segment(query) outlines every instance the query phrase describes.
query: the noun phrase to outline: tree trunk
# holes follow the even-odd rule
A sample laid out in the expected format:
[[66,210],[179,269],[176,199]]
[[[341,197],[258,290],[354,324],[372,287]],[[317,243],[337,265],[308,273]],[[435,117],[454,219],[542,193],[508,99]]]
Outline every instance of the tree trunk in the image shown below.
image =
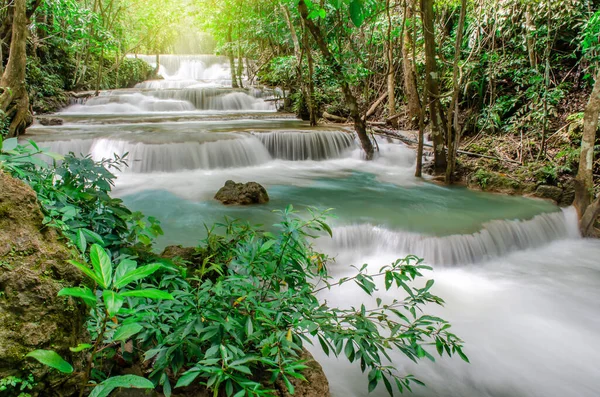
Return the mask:
[[310,126],[316,126],[317,124],[318,112],[315,103],[313,75],[314,75],[314,64],[309,42],[308,32],[305,26],[304,33],[303,42],[305,50],[307,54],[308,68],[308,90],[307,103],[309,108],[310,118]]
[[413,33],[417,33],[414,28],[413,7],[416,7],[416,0],[413,0],[412,4],[405,7],[406,22],[413,17],[413,22],[410,27],[405,27],[402,49],[402,58],[404,81],[404,90],[407,101],[409,128],[413,129],[418,127],[421,111],[421,104],[417,87],[417,79],[414,64],[412,57],[412,50],[415,46],[413,39]]
[[160,56],[158,52],[157,52],[155,56],[156,66],[154,71],[154,75],[158,75],[160,67]]
[[241,52],[241,50],[238,46],[238,57],[237,74],[239,85],[242,89],[244,87],[243,82],[243,72],[244,68],[243,59]]
[[354,126],[366,156],[366,160],[372,160],[374,155],[374,150],[373,145],[367,134],[366,126],[366,122],[361,116],[356,98],[353,94],[343,74],[342,68],[340,64],[329,49],[325,41],[320,28],[308,17],[308,9],[304,0],[299,0],[298,6],[301,16],[318,46],[326,61],[329,65],[334,76],[340,85],[347,105],[350,111],[350,115],[354,122]]
[[[392,33],[392,28],[391,9],[390,0],[386,0],[387,17],[388,21],[387,38],[387,61],[388,65],[387,76],[387,87],[388,109],[388,117],[393,117],[396,113],[395,88],[395,76],[394,57]],[[393,127],[397,127],[397,119],[393,119],[391,123]]]
[[101,52],[99,60],[97,76],[96,85],[95,95],[98,96],[101,89],[102,77],[103,73],[104,59],[104,46],[101,50]]
[[17,136],[23,134],[28,126],[34,121],[30,109],[28,95],[25,84],[26,62],[26,46],[28,27],[28,22],[26,12],[26,0],[15,0],[10,50],[7,65],[0,81],[0,86],[4,90],[0,96],[0,110],[3,112],[2,117],[9,120],[9,136]]
[[533,34],[536,28],[534,23],[530,5],[528,5],[525,12],[526,22],[526,28],[525,37],[530,64],[531,69],[537,69],[537,58],[535,52],[535,40]]
[[[593,169],[594,155],[594,148],[596,137],[596,133],[598,126],[598,119],[600,116],[600,70],[596,76],[595,84],[584,113],[584,121],[579,166],[577,175],[575,179],[575,199],[574,204],[581,220],[586,217],[586,213],[594,197]],[[580,224],[582,234],[586,235],[593,221],[588,221],[586,225]]]
[[232,85],[232,88],[239,88],[236,75],[235,62],[233,51],[232,32],[232,30],[231,25],[228,30],[227,37],[228,45],[227,54],[229,59]]
[[446,157],[444,144],[445,140],[444,116],[440,97],[438,79],[438,73],[436,61],[436,51],[434,25],[433,0],[421,0],[423,32],[425,43],[426,71],[425,82],[427,93],[427,100],[429,107],[431,123],[432,137],[434,148],[434,173],[440,174],[446,171]]
[[461,54],[461,48],[466,15],[466,10],[467,4],[466,0],[461,0],[461,8],[458,26],[457,27],[453,68],[453,92],[446,122],[447,124],[447,149],[448,155],[445,180],[447,185],[452,184],[456,163],[456,152],[458,145],[458,132],[459,128],[458,123],[459,98],[460,88],[459,74],[460,70],[459,62]]

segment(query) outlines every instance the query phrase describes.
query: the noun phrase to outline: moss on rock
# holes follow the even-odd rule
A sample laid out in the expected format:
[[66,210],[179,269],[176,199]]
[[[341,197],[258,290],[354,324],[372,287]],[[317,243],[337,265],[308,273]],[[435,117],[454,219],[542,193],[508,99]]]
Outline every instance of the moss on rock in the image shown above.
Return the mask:
[[34,191],[22,182],[0,173],[0,378],[31,372],[35,377],[39,389],[44,396],[64,395],[69,383],[57,372],[24,357],[28,352],[38,349],[53,349],[68,359],[73,360],[68,348],[77,345],[83,333],[85,309],[77,302],[71,299],[57,296],[58,291],[65,286],[79,284],[83,277],[78,270],[66,261],[72,257],[69,250],[54,229],[44,228],[42,214]]

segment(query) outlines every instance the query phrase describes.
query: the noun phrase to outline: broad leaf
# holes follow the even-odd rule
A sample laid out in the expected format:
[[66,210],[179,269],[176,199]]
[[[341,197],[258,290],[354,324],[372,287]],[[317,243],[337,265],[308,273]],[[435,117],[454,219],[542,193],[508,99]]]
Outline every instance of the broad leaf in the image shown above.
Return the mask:
[[115,388],[127,388],[150,389],[154,389],[154,384],[149,380],[139,376],[133,375],[125,375],[121,376],[110,377],[95,387],[90,394],[89,397],[107,397]]
[[114,316],[118,313],[122,306],[124,302],[124,297],[119,294],[113,291],[109,290],[104,290],[103,293],[104,302],[108,313],[110,317]]
[[127,291],[120,293],[121,296],[126,297],[139,297],[153,299],[171,300],[174,299],[172,295],[164,291],[159,290],[155,289],[146,289],[142,290],[137,290]]
[[365,12],[364,7],[363,0],[351,0],[349,5],[349,9],[350,15],[352,21],[356,27],[360,27],[363,23],[365,19]]
[[200,372],[200,371],[196,369],[193,369],[186,372],[180,377],[179,378],[175,386],[175,388],[188,386],[189,385],[199,376]]
[[152,274],[158,270],[162,266],[156,262],[155,264],[146,265],[128,272],[128,273],[123,276],[117,281],[115,281],[115,288],[122,288],[134,281],[142,279]]
[[102,279],[91,269],[86,265],[73,260],[71,260],[68,262],[75,266],[85,274],[99,285],[103,284],[102,283]]
[[117,288],[121,288],[118,285],[119,281],[127,274],[131,272],[136,269],[137,263],[130,259],[123,259],[119,264],[116,269],[114,279],[114,283]]
[[2,144],[1,150],[5,152],[7,152],[13,150],[17,147],[18,143],[18,142],[17,138],[10,138],[3,141]]
[[26,357],[31,357],[35,359],[41,363],[50,367],[58,370],[64,373],[72,373],[74,368],[59,355],[55,352],[50,350],[36,350],[27,354]]
[[98,244],[94,244],[91,248],[90,253],[90,258],[95,272],[102,282],[98,283],[104,288],[109,288],[111,283],[112,271],[112,264],[110,258],[104,249]]
[[92,307],[96,307],[97,301],[96,296],[91,289],[87,287],[80,288],[74,287],[76,288],[63,288],[58,292],[58,296],[71,296],[75,297],[80,298],[88,305]]
[[114,334],[112,339],[115,341],[125,341],[129,339],[134,335],[140,332],[144,328],[140,324],[136,323],[130,323],[132,324],[127,324],[120,326]]

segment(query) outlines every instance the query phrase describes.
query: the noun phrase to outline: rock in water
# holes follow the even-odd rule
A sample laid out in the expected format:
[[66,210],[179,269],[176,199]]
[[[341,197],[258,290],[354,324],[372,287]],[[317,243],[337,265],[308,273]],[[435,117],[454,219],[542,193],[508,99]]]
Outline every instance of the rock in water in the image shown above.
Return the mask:
[[75,299],[56,296],[62,287],[78,285],[83,279],[82,273],[66,261],[72,258],[69,249],[54,229],[43,225],[43,216],[38,204],[35,192],[22,182],[12,178],[0,171],[0,379],[10,376],[26,378],[28,372],[32,372],[38,384],[31,394],[47,396],[71,395],[75,386],[70,382],[64,382],[64,375],[31,359],[25,360],[24,355],[36,349],[55,350],[71,363],[75,358],[68,348],[77,345],[84,332],[85,307]]
[[563,191],[560,187],[548,185],[541,185],[537,187],[535,192],[535,196],[541,198],[548,199],[552,200],[557,203],[560,202],[561,198],[563,194]]
[[40,118],[38,119],[41,125],[46,126],[54,126],[63,125],[63,120],[58,118]]
[[262,204],[269,202],[269,197],[265,188],[261,185],[255,182],[241,183],[237,183],[229,179],[222,188],[216,193],[215,198],[216,199],[226,205],[239,205]]

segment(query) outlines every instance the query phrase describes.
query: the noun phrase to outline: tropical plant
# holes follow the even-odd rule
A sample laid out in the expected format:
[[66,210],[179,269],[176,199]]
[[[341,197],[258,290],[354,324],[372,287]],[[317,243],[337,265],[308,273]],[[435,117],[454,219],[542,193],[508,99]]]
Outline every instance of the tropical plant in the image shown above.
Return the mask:
[[[424,357],[435,360],[427,346],[435,346],[439,354],[457,354],[466,360],[460,339],[449,331],[450,325],[441,318],[420,314],[421,305],[428,303],[443,304],[441,298],[429,293],[434,281],[428,280],[423,288],[410,287],[409,283],[422,276],[422,271],[429,268],[415,257],[407,257],[382,268],[375,274],[369,274],[367,264],[360,268],[356,276],[333,281],[327,272],[328,257],[313,250],[310,240],[322,232],[331,233],[322,213],[312,213],[308,219],[300,218],[291,206],[281,212],[282,220],[277,226],[279,233],[272,233],[235,221],[216,225],[224,233],[219,235],[213,230],[198,251],[212,262],[219,263],[226,274],[218,277],[185,279],[182,274],[171,274],[156,280],[155,288],[172,290],[174,300],[155,302],[149,301],[136,307],[136,312],[129,320],[144,327],[134,337],[146,351],[144,358],[153,364],[149,378],[163,387],[165,395],[171,395],[173,377],[176,381],[175,387],[187,386],[198,382],[212,390],[216,397],[221,390],[228,396],[266,396],[273,392],[272,386],[278,379],[284,383],[290,393],[294,393],[293,378],[305,380],[302,371],[307,368],[302,357],[303,344],[317,342],[326,354],[342,355],[352,362],[357,361],[364,372],[368,372],[369,390],[373,390],[381,381],[392,395],[394,388],[403,391],[420,382],[411,375],[401,374],[393,367],[384,363],[392,349],[397,349],[414,361]],[[382,279],[384,289],[401,288],[409,295],[405,299],[385,302],[378,298],[376,307],[335,308],[318,300],[317,293],[322,290],[336,288],[353,281],[369,296],[377,290],[375,282],[378,277]]]
[[[93,337],[92,344],[81,344],[70,349],[75,352],[90,350],[86,366],[82,371],[82,377],[81,396],[87,387],[94,361],[99,352],[100,346],[126,340],[143,328],[135,322],[121,323],[115,320],[118,315],[132,309],[147,300],[169,300],[174,298],[169,293],[156,289],[140,287],[139,281],[151,275],[160,269],[161,265],[157,263],[138,267],[136,262],[127,258],[122,259],[118,265],[114,267],[110,257],[100,245],[94,244],[90,250],[90,256],[91,268],[86,264],[75,261],[70,262],[89,278],[87,279],[94,285],[93,289],[87,286],[64,288],[58,292],[59,296],[80,298],[91,310],[93,318],[97,319],[97,327],[90,332]],[[132,375],[122,375],[108,378],[95,386],[89,396],[96,397],[106,396],[116,388],[154,388],[154,384],[143,377]],[[38,350],[30,352],[27,356],[64,373],[70,373],[74,371],[73,367],[55,352],[50,350]]]

